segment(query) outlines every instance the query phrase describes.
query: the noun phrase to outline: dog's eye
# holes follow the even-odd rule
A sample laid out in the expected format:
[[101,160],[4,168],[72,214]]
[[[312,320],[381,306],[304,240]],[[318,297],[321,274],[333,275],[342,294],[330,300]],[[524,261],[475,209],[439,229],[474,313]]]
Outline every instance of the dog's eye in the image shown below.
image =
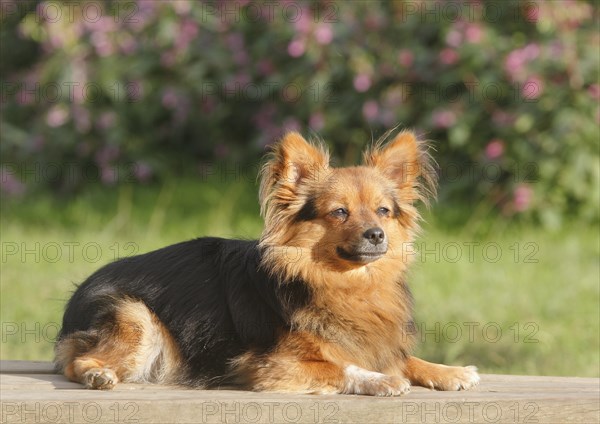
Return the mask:
[[331,214],[332,216],[341,218],[345,218],[349,215],[348,211],[344,208],[339,208],[337,209],[332,211]]
[[384,207],[379,207],[377,210],[377,214],[381,216],[387,216],[390,214],[390,210],[388,208]]

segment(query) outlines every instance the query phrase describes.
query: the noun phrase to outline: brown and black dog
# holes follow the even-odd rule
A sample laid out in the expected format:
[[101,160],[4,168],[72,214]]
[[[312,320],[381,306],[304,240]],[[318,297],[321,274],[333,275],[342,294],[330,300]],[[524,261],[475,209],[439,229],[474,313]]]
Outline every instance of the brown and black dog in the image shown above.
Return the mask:
[[252,241],[200,238],[141,255],[119,260],[100,269],[79,286],[68,303],[56,349],[56,366],[70,379],[94,389],[111,389],[118,381],[185,384],[205,388],[234,384],[253,390],[395,396],[408,392],[412,384],[440,390],[470,389],[480,381],[475,367],[453,367],[429,363],[410,355],[416,338],[411,314],[412,298],[405,279],[408,262],[404,250],[414,239],[420,219],[414,203],[427,200],[435,191],[435,178],[425,146],[411,132],[402,132],[386,143],[380,141],[365,153],[362,167],[332,168],[324,146],[306,141],[298,133],[288,133],[275,147],[261,174],[260,201],[265,228],[260,240]]

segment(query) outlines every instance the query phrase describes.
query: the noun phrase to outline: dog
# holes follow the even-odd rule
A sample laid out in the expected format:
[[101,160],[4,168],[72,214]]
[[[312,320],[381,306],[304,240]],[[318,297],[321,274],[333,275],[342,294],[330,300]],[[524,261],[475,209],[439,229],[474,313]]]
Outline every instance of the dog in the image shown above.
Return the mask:
[[426,362],[411,355],[416,337],[412,313],[412,296],[405,279],[409,260],[402,248],[412,242],[420,226],[416,203],[435,196],[436,178],[427,146],[406,130],[375,144],[365,152],[362,166],[335,168],[330,166],[328,154],[322,143],[309,142],[296,132],[287,133],[274,147],[261,171],[259,196],[265,227],[260,239],[252,241],[215,238],[198,238],[137,256],[120,259],[101,268],[78,287],[66,306],[62,327],[55,349],[57,369],[69,379],[92,389],[111,389],[119,382],[179,384],[200,388],[239,387],[250,390],[326,394],[333,393],[397,397],[408,392],[413,384],[439,390],[466,390],[479,383],[476,367],[456,367]]

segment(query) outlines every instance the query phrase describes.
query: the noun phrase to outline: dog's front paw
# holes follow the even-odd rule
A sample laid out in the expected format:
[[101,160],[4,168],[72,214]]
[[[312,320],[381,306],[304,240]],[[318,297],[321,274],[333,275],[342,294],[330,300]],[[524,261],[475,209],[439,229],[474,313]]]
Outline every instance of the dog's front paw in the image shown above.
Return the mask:
[[475,366],[460,367],[450,366],[444,366],[443,371],[433,378],[425,385],[436,390],[450,391],[467,390],[472,388],[478,385],[480,381],[479,375]]
[[83,377],[86,388],[90,389],[109,390],[113,388],[118,381],[118,379],[115,372],[110,369],[106,368],[92,368],[84,373]]
[[346,366],[344,371],[345,377],[345,386],[341,393],[350,394],[354,394],[378,396],[400,396],[410,391],[410,383],[408,379],[398,376],[391,376],[363,369],[354,365]]

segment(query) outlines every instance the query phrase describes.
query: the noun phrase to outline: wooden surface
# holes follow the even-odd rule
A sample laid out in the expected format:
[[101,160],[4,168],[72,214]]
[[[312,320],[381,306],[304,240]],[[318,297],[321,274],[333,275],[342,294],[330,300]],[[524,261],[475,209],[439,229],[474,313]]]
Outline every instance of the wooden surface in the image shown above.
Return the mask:
[[90,391],[53,373],[52,364],[43,362],[0,361],[0,383],[1,423],[222,423],[470,423],[600,423],[600,378],[537,377],[527,376],[483,375],[480,386],[475,390],[463,392],[437,392],[415,387],[405,396],[393,398],[376,398],[364,396],[336,395],[323,396],[219,390],[207,391],[155,385],[121,384],[111,391]]

